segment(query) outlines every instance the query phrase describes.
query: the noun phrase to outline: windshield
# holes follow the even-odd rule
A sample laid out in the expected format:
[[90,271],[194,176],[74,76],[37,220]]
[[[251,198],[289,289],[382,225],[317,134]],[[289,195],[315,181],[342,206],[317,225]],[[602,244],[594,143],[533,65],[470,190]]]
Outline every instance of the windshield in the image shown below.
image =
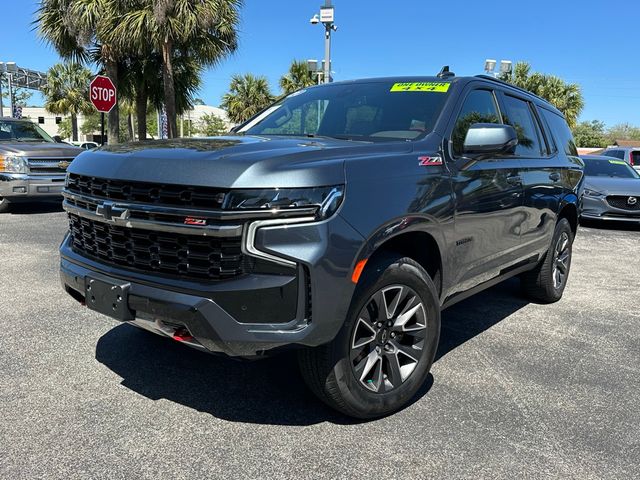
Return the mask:
[[596,159],[584,159],[585,167],[584,171],[586,176],[606,177],[627,178],[640,178],[637,172],[624,161],[615,159],[606,160]]
[[54,140],[43,130],[35,124],[28,121],[0,121],[0,142],[54,142]]
[[382,141],[412,140],[432,130],[448,94],[450,84],[445,82],[398,83],[390,82],[373,82],[327,85],[305,89],[287,96],[239,128],[239,133],[266,135],[323,136],[349,140]]

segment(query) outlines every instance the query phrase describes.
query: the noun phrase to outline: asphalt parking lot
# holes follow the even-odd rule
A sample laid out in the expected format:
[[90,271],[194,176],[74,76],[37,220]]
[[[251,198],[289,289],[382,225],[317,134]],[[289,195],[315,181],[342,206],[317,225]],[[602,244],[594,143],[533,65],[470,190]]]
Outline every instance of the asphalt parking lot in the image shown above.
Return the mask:
[[256,362],[241,362],[200,353],[81,308],[63,292],[59,284],[57,248],[66,228],[66,218],[57,205],[25,205],[0,219],[0,478],[331,478],[340,477],[473,478],[640,478],[640,371],[639,228],[612,229],[582,228],[575,245],[571,277],[563,300],[554,305],[527,304],[519,294],[517,281],[509,281],[445,311],[441,347],[429,381],[409,408],[387,418],[365,423],[354,422],[324,407],[304,386],[292,355]]

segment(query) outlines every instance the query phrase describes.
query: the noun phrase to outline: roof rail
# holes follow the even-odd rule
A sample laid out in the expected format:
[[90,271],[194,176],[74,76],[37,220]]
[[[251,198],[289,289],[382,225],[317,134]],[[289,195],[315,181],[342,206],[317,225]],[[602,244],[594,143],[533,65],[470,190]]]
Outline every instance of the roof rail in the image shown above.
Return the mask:
[[495,77],[487,75],[481,74],[475,76],[478,78],[483,78],[481,79],[489,80],[522,92],[532,96],[541,100],[548,104],[551,103],[547,100],[525,89],[512,84]]

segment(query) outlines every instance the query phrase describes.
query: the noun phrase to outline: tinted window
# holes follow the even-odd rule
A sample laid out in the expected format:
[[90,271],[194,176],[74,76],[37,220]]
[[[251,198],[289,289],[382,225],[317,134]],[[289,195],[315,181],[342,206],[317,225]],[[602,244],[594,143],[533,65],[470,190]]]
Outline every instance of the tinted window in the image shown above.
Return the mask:
[[578,154],[576,146],[571,132],[563,117],[555,113],[540,107],[539,110],[549,125],[551,130],[549,133],[553,136],[555,142],[559,149],[569,156],[577,156]]
[[640,165],[640,151],[633,151],[631,153],[634,166],[635,165]]
[[625,151],[623,150],[616,150],[615,153],[615,157],[620,159],[624,159],[625,155]]
[[467,95],[456,121],[452,135],[453,151],[455,156],[460,156],[463,151],[463,144],[470,126],[476,123],[502,123],[500,117],[493,93],[488,90],[474,90]]
[[536,121],[533,116],[529,102],[507,95],[505,95],[505,122],[513,126],[516,131],[518,138],[518,144],[516,148],[516,155],[528,157],[540,157],[541,151],[539,129]]
[[640,178],[633,168],[623,161],[613,159],[609,160],[605,160],[584,158],[585,167],[584,170],[586,176],[612,177],[621,178]]
[[249,121],[238,131],[251,134],[290,135],[315,135],[369,141],[410,140],[432,130],[444,103],[449,94],[449,83],[443,82],[433,83],[409,84],[409,90],[401,88],[404,84],[389,82],[373,82],[327,85],[310,88],[292,94],[272,106],[264,113]]
[[34,123],[27,121],[0,121],[0,141],[47,142],[53,142],[53,139],[43,130]]

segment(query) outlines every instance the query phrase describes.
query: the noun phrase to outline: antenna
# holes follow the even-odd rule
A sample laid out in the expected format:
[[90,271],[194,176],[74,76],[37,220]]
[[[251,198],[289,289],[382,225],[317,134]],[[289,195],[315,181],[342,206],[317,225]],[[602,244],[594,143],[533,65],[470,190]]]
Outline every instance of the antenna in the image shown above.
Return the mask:
[[445,78],[454,77],[456,73],[451,72],[448,65],[445,65],[437,75],[438,78]]

